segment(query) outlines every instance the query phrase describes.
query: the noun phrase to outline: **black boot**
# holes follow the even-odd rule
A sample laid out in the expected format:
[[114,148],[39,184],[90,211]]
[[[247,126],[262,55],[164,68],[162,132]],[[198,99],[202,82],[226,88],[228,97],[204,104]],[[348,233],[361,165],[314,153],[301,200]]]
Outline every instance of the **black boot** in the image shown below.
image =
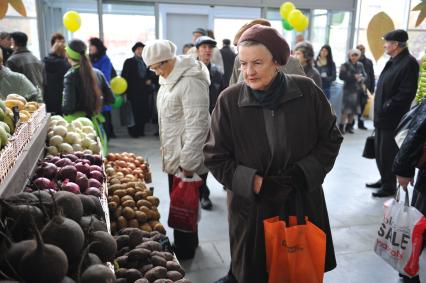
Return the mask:
[[353,125],[348,123],[349,124],[346,124],[345,128],[345,132],[347,132],[351,134],[352,134],[354,133],[353,129]]
[[358,118],[358,129],[364,130],[368,130],[367,129],[364,124],[364,121],[360,118]]

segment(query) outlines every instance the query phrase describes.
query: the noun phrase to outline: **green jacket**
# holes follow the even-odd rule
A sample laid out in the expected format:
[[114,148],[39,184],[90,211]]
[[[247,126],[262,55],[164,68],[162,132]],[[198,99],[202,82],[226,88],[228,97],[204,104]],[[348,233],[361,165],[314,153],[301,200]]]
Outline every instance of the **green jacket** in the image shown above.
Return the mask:
[[28,101],[32,101],[43,102],[42,97],[40,91],[36,88],[34,86],[23,74],[11,71],[10,69],[4,66],[0,66],[0,99],[6,99],[7,95],[14,93],[22,96],[28,100]]

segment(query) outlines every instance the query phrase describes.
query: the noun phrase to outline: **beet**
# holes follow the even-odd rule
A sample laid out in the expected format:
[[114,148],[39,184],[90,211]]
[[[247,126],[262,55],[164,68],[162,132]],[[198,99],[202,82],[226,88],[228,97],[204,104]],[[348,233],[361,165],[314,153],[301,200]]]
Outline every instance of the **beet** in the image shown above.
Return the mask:
[[117,245],[115,240],[108,232],[100,231],[96,231],[91,234],[91,241],[95,243],[90,247],[90,252],[92,252],[99,256],[99,257],[103,262],[112,261],[114,260],[116,252],[117,252]]
[[112,283],[116,282],[115,274],[106,266],[101,264],[97,264],[91,266],[84,271],[81,277],[81,283]]
[[90,231],[93,232],[98,231],[102,231],[107,232],[107,227],[106,223],[102,221],[95,217],[96,216],[90,215],[92,216],[83,216],[80,221],[79,223],[84,232],[86,233]]
[[65,278],[59,283],[76,283],[74,280],[69,277],[65,276],[67,277],[63,277]]
[[55,163],[56,166],[59,167],[63,167],[68,165],[72,165],[73,163],[70,159],[66,158],[63,158],[61,159],[56,162]]
[[6,198],[6,201],[16,202],[23,203],[34,202],[38,201],[38,198],[33,194],[29,192],[23,192],[15,195],[12,195]]
[[78,172],[80,172],[84,174],[85,174],[88,178],[91,170],[90,167],[90,165],[86,163],[78,162],[75,166]]
[[36,189],[41,190],[55,189],[55,187],[52,181],[48,179],[43,177],[39,177],[33,181],[33,185],[34,185]]
[[62,184],[61,188],[62,190],[70,192],[76,194],[80,194],[80,189],[79,185],[73,182],[72,182],[65,180]]
[[79,222],[83,214],[83,206],[79,198],[79,197],[72,193],[65,191],[59,191],[54,195],[55,197],[55,201],[57,206],[62,212],[64,216],[73,220],[77,222]]
[[58,175],[57,175],[59,180],[63,180],[67,179],[72,182],[73,182],[76,180],[77,174],[77,170],[75,166],[71,165],[66,165],[59,170]]
[[105,215],[100,199],[97,197],[92,195],[88,195],[93,201],[95,205],[95,214],[99,217],[97,218],[105,220]]
[[101,197],[101,192],[98,188],[94,187],[89,187],[84,193],[87,195],[92,195],[97,197]]
[[80,191],[81,192],[83,193],[88,187],[89,185],[89,181],[87,177],[83,173],[79,172],[77,172],[77,177],[75,181],[76,184],[79,185]]
[[94,170],[95,171],[91,171],[89,176],[91,176],[89,177],[97,180],[101,183],[104,181],[104,177],[102,173],[100,171]]
[[83,211],[84,211],[83,215],[89,215],[96,214],[97,210],[94,200],[94,199],[89,196],[83,194],[79,194],[78,197],[79,197],[81,202],[82,202],[83,207]]
[[49,179],[53,179],[56,175],[58,170],[58,168],[55,164],[48,162],[43,162],[36,170],[36,175],[40,177],[44,177]]
[[42,236],[45,243],[52,244],[57,246],[63,250],[66,254],[70,263],[79,256],[84,245],[84,234],[79,224],[72,220],[61,216],[54,216],[45,226],[42,231]]
[[89,187],[101,188],[102,185],[101,182],[100,182],[96,179],[90,178],[89,181]]
[[68,261],[64,252],[59,248],[53,245],[44,244],[40,234],[36,229],[36,242],[31,249],[30,247],[22,257],[20,264],[21,275],[25,281],[37,283],[52,282],[59,282],[66,276],[68,269]]
[[52,203],[52,198],[51,194],[47,191],[34,191],[33,194],[43,203]]
[[6,257],[1,259],[0,264],[0,269],[8,275],[14,278],[14,274],[5,260],[14,268],[16,272],[20,273],[18,269],[20,260],[27,250],[34,247],[35,243],[35,241],[31,240],[25,240],[16,243],[12,243],[10,247],[7,251],[5,256]]
[[28,227],[33,221],[37,224],[42,224],[44,221],[44,215],[41,209],[35,206],[19,204],[20,205],[10,205],[5,202],[0,200],[2,205],[4,209],[4,216],[11,218],[8,222],[12,228],[10,229],[12,233],[12,238],[16,241],[27,239],[32,236],[28,228]]

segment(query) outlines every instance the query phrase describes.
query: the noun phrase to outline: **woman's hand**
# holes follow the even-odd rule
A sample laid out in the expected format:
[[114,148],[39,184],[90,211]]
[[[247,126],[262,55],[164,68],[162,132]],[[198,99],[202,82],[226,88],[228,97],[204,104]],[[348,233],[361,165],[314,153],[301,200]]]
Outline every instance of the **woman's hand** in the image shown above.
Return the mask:
[[407,177],[397,176],[397,180],[400,186],[402,186],[403,189],[406,190],[408,185],[410,184],[413,185],[413,179],[414,181],[413,177]]
[[183,169],[181,169],[185,177],[192,178],[194,174],[194,173],[193,171],[189,171],[182,168]]
[[259,194],[260,192],[263,179],[261,176],[257,175],[254,176],[253,185],[253,191],[255,194]]

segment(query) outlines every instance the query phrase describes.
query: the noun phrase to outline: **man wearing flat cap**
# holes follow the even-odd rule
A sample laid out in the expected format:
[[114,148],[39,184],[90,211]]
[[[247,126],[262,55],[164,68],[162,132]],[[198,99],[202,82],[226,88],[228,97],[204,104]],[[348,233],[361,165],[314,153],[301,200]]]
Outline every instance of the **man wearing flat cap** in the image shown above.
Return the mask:
[[[342,141],[342,137],[336,125],[336,118],[326,97],[311,79],[297,75],[287,75],[280,71],[280,67],[287,64],[291,49],[285,39],[273,28],[260,25],[254,25],[242,34],[238,42],[239,57],[243,82],[229,86],[220,95],[211,116],[211,126],[204,149],[204,162],[211,173],[228,191],[228,215],[231,255],[231,269],[226,278],[217,282],[268,283],[265,241],[264,220],[278,216],[295,215],[296,207],[301,207],[303,202],[304,215],[322,231],[325,239],[323,258],[324,262],[324,271],[332,270],[336,265],[332,238],[322,184],[328,172],[332,169]],[[313,269],[306,269],[307,274],[313,273]],[[280,282],[287,282],[282,276]]]
[[123,67],[121,76],[126,79],[128,86],[126,93],[127,93],[127,97],[130,102],[135,124],[132,126],[129,125],[128,130],[130,136],[135,138],[145,135],[145,123],[149,120],[150,101],[150,97],[153,93],[153,81],[157,80],[154,73],[148,69],[142,58],[142,52],[145,45],[141,42],[136,42],[132,48],[134,56],[125,60]]
[[394,195],[396,188],[396,177],[392,170],[393,161],[398,151],[397,145],[394,139],[394,132],[402,116],[408,111],[416,93],[419,70],[419,66],[415,58],[410,54],[407,46],[408,36],[407,32],[403,30],[395,30],[384,35],[385,44],[384,45],[385,52],[391,57],[385,66],[378,80],[375,94],[374,107],[375,147],[376,162],[381,176],[381,178],[377,183],[367,184],[367,187],[378,187],[379,191],[371,193],[375,197],[386,197]]
[[[195,44],[198,38],[202,36],[207,36],[207,30],[206,30],[202,28],[198,28],[193,31],[193,38],[192,38],[194,45],[192,48],[190,48],[186,54],[192,56],[196,60],[198,56],[198,52],[196,47]],[[221,73],[224,73],[224,66],[222,56],[220,50],[216,47],[214,47],[212,57],[210,61],[216,65]]]

